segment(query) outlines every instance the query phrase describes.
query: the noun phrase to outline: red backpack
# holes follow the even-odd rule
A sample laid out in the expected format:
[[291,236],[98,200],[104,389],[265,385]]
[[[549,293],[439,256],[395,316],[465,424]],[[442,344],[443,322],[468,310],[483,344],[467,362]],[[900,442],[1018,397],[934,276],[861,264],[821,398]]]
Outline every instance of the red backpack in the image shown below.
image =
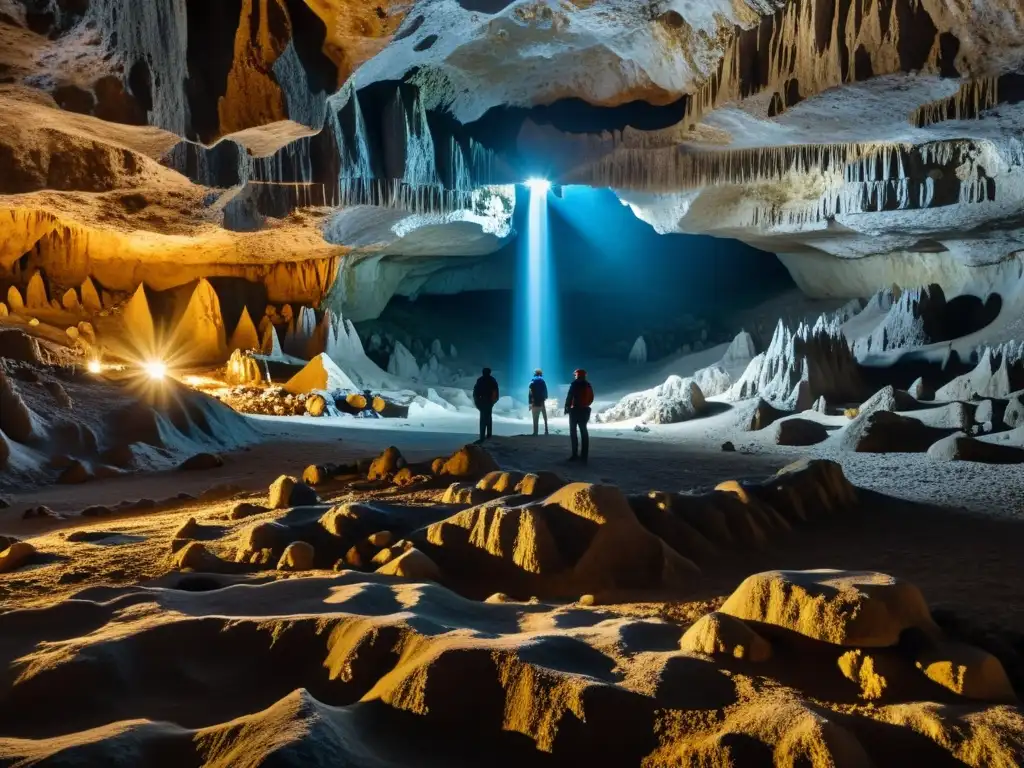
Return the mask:
[[594,400],[594,392],[591,384],[587,381],[583,381],[583,385],[578,393],[577,398],[578,402],[577,405],[581,407],[590,407]]

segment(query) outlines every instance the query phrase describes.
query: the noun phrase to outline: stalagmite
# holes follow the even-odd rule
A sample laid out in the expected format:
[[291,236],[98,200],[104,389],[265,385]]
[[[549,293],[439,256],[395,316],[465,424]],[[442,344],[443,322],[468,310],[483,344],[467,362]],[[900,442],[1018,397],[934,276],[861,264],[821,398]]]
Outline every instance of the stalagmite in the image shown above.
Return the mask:
[[90,277],[87,277],[81,285],[80,290],[82,307],[89,313],[98,313],[103,309],[99,293],[94,283]]
[[194,291],[187,307],[176,328],[172,347],[167,351],[174,359],[189,363],[210,362],[222,361],[227,357],[225,331],[219,300],[213,287],[205,278],[200,280]]
[[156,339],[155,325],[144,285],[140,284],[122,312],[122,320],[127,337],[137,352],[148,357],[159,354]]
[[400,342],[396,342],[389,361],[387,372],[392,375],[404,379],[417,379],[420,375],[420,368],[411,352]]
[[284,349],[287,354],[308,359],[315,355],[310,355],[310,346],[316,333],[317,325],[315,310],[310,307],[300,307],[298,316],[293,324],[289,323],[289,328],[285,338]]
[[260,349],[262,353],[274,358],[282,358],[283,354],[278,333],[276,327],[271,323],[267,323],[261,338]]
[[243,307],[241,315],[237,324],[232,334],[228,347],[232,351],[238,350],[245,351],[257,350],[261,347],[259,338],[256,328],[246,307]]
[[636,340],[629,354],[628,360],[632,364],[646,364],[648,353],[646,343],[644,337],[640,336]]
[[6,317],[10,314],[7,306],[4,302],[0,302],[0,317]]
[[25,309],[25,304],[21,293],[16,286],[9,286],[7,294],[7,303],[10,309],[10,312],[17,314],[23,313]]
[[63,296],[61,302],[64,309],[70,311],[77,311],[80,309],[80,305],[77,292],[74,288],[71,288],[66,291]]
[[30,309],[45,309],[49,308],[49,300],[46,283],[40,270],[34,271],[28,282],[25,303],[26,307]]
[[284,384],[284,389],[293,394],[303,394],[315,391],[335,392],[339,390],[346,391],[354,391],[358,389],[349,377],[332,361],[323,353],[313,358],[307,365]]

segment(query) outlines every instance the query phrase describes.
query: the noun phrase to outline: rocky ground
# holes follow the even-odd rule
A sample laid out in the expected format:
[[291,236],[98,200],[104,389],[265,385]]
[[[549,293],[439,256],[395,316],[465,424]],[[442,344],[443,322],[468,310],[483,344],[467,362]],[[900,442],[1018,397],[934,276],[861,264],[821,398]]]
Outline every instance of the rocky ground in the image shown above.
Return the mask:
[[[819,461],[783,469],[802,454],[797,448],[732,453],[710,445],[596,438],[590,467],[563,464],[564,435],[496,438],[484,451],[456,451],[462,436],[398,429],[327,429],[320,425],[263,420],[264,442],[224,455],[221,467],[156,473],[17,494],[0,516],[3,531],[29,543],[24,563],[2,576],[0,756],[4,764],[255,765],[341,758],[362,765],[573,765],[595,760],[604,765],[804,764],[819,765],[1017,765],[1024,755],[1024,723],[1012,688],[1024,682],[1024,603],[1017,571],[1024,531],[1018,522],[903,501],[849,485],[837,464]],[[23,519],[26,509],[41,503],[63,516]],[[159,502],[148,510],[117,508],[144,495]],[[369,460],[391,441],[408,449]],[[298,484],[270,482],[288,472]]]

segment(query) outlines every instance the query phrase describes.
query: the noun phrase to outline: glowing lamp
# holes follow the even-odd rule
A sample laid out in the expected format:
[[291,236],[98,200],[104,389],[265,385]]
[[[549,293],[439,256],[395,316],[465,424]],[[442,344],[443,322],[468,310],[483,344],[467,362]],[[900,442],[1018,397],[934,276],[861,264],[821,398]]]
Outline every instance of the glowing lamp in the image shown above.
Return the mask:
[[543,194],[548,192],[551,187],[551,183],[546,179],[534,177],[526,180],[525,185],[532,191]]
[[161,380],[166,376],[167,368],[163,362],[157,361],[150,361],[143,364],[143,369],[149,378],[155,380]]
[[87,364],[87,369],[89,373],[94,374],[100,374],[103,368],[102,363],[96,359],[91,359]]

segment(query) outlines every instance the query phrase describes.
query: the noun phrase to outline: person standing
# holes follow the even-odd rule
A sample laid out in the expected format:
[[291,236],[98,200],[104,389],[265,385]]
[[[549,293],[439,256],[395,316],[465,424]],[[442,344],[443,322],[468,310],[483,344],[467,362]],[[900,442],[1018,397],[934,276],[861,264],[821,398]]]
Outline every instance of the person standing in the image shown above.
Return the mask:
[[548,397],[548,391],[546,383],[543,378],[543,371],[539,368],[535,370],[534,376],[529,386],[528,402],[532,414],[533,422],[533,435],[537,437],[539,426],[539,417],[543,415],[545,431],[545,435],[549,434],[548,427],[548,419],[546,411],[546,401]]
[[478,379],[473,390],[473,398],[480,415],[480,442],[492,436],[492,413],[494,405],[499,398],[499,390],[497,381],[491,374],[491,369],[484,367],[481,375]]
[[[574,373],[574,380],[569,388],[565,404],[565,412],[569,417],[569,422],[572,454],[569,461],[581,460],[584,464],[588,461],[589,447],[589,437],[587,425],[591,414],[591,406],[594,400],[594,394],[593,389],[586,377],[587,373],[582,369],[577,369]],[[579,429],[579,438],[576,434]]]

